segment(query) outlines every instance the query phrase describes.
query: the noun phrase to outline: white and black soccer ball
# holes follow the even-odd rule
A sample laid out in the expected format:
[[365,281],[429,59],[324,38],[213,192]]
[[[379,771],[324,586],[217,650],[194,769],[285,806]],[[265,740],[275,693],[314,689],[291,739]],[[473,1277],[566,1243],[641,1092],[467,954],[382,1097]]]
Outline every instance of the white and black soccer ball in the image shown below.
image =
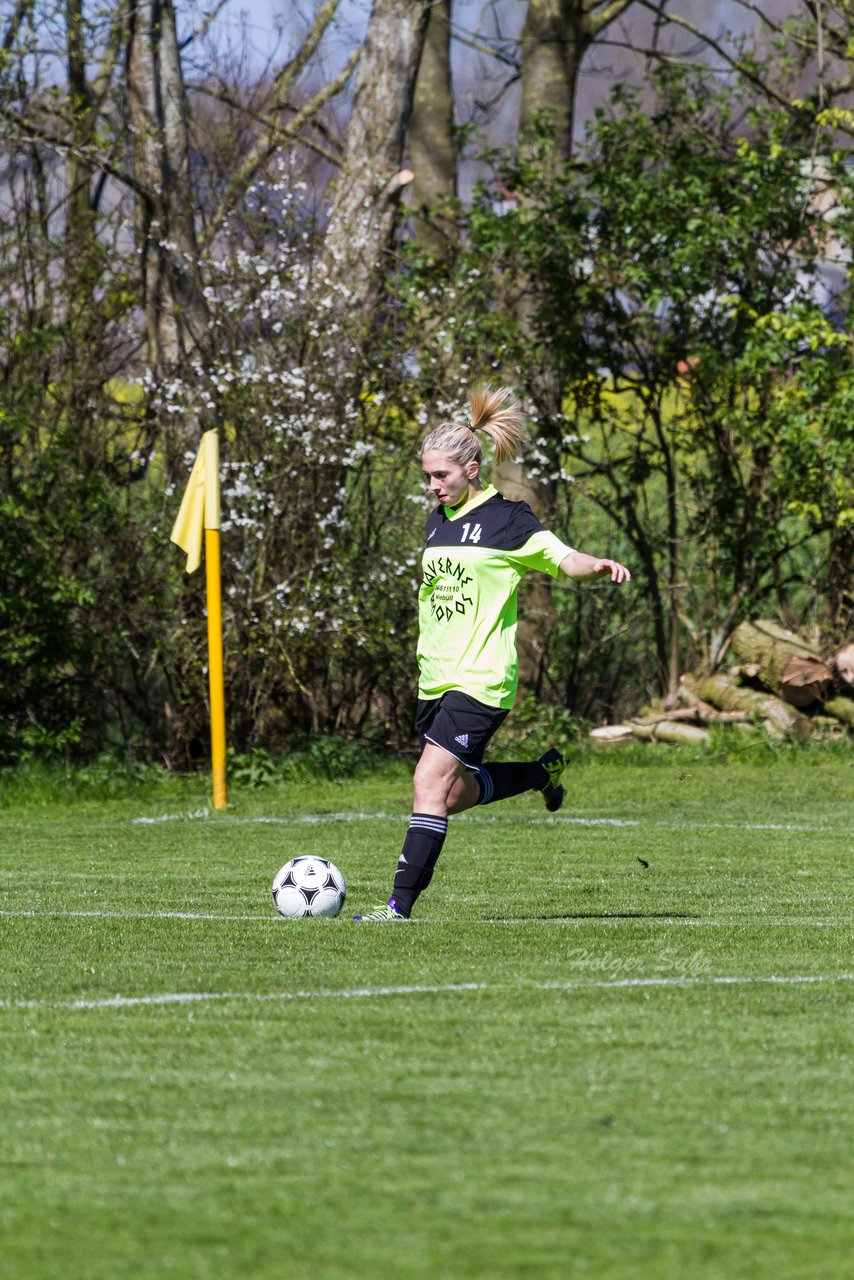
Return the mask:
[[333,917],[338,915],[343,907],[346,895],[346,884],[341,871],[328,859],[317,856],[304,855],[291,859],[280,870],[272,883],[272,901],[279,914],[290,919],[306,917]]

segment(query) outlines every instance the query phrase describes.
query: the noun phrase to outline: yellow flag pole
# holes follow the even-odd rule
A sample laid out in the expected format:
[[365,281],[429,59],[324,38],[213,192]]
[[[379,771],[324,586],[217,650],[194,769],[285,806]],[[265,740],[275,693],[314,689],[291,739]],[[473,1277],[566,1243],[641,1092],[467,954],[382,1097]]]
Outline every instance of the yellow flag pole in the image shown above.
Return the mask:
[[223,660],[220,545],[220,530],[207,527],[205,531],[205,550],[207,593],[207,616],[210,702],[213,800],[215,809],[226,808],[226,751]]
[[205,449],[205,498],[204,509],[209,683],[210,701],[213,803],[216,810],[226,807],[226,753],[221,586],[219,452],[217,431],[209,431],[203,438]]
[[212,775],[214,808],[219,809],[226,807],[226,759],[221,582],[219,452],[217,431],[212,429],[204,434],[170,538],[187,553],[187,573],[193,572],[200,566],[203,528],[206,569],[208,653],[211,729]]

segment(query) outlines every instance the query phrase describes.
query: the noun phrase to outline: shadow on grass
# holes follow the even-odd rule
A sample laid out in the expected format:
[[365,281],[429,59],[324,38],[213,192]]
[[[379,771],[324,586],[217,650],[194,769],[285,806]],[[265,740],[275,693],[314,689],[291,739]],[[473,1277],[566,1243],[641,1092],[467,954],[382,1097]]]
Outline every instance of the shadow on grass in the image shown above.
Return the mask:
[[681,919],[687,920],[700,919],[701,917],[691,914],[671,912],[631,912],[617,913],[607,912],[597,913],[591,912],[587,913],[575,912],[560,914],[517,914],[505,917],[491,917],[489,922],[502,923],[518,922],[526,920],[537,921],[606,920],[628,920],[641,919],[658,920]]

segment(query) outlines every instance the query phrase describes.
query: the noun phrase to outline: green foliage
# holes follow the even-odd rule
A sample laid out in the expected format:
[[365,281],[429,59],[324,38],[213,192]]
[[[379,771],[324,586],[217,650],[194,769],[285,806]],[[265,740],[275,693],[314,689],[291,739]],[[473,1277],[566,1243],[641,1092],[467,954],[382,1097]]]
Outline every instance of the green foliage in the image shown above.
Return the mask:
[[[850,608],[851,568],[830,579],[828,551],[851,537],[854,459],[852,339],[843,319],[848,296],[827,297],[828,227],[847,243],[852,189],[849,170],[817,139],[786,111],[746,105],[742,88],[727,89],[708,74],[667,67],[652,77],[657,99],[651,110],[634,91],[621,89],[591,125],[585,153],[570,166],[554,163],[546,136],[492,159],[506,201],[489,182],[479,189],[442,289],[436,282],[441,263],[414,258],[407,307],[421,328],[440,323],[453,335],[456,358],[489,363],[524,392],[534,421],[527,475],[540,486],[537,506],[571,544],[626,559],[636,575],[633,590],[609,596],[607,609],[555,595],[557,627],[550,638],[546,683],[582,714],[623,705],[657,686],[671,687],[685,665],[715,665],[737,620],[762,609],[786,610],[791,621],[819,616],[829,632],[845,628]],[[579,679],[578,654],[585,654],[587,696]],[[829,192],[835,204],[832,222],[826,216]]]
[[110,801],[131,801],[135,804],[150,800],[168,804],[189,797],[198,800],[198,780],[179,777],[169,772],[164,765],[104,752],[83,763],[60,759],[49,760],[45,751],[0,770],[0,809],[23,805],[46,808],[60,804],[91,804]]
[[[331,324],[303,236],[284,201],[260,198],[235,234],[234,254],[205,261],[218,357],[210,367],[153,387],[128,380],[112,346],[132,302],[126,261],[97,257],[103,276],[95,299],[91,280],[68,271],[59,245],[39,235],[36,214],[0,232],[9,250],[0,286],[0,346],[9,354],[0,408],[0,713],[0,762],[41,754],[92,754],[108,744],[162,757],[179,770],[206,758],[208,748],[204,576],[187,579],[168,535],[187,473],[162,474],[199,396],[206,396],[222,417],[226,677],[230,743],[242,754],[259,745],[277,753],[296,735],[377,731],[398,742],[408,736],[414,697],[411,660],[418,513],[410,522],[411,424],[398,403],[383,402],[384,372],[378,360],[370,380],[351,368],[354,333]],[[64,280],[55,310],[32,315],[16,299],[15,237],[39,248],[41,278]],[[85,327],[72,319],[90,301]]]
[[586,736],[587,726],[563,707],[543,700],[530,693],[519,698],[511,716],[502,727],[490,747],[490,757],[494,759],[520,758],[525,759],[535,758],[552,746],[558,747],[567,759],[575,755]]
[[[70,312],[82,299],[64,299],[68,312],[31,314],[14,291],[14,274],[8,266],[0,281],[0,344],[6,351],[0,427],[0,763],[39,754],[97,751],[106,745],[133,742],[146,749],[154,745],[163,694],[163,675],[153,670],[151,640],[162,628],[160,618],[170,593],[163,580],[163,558],[154,536],[163,499],[146,480],[147,449],[141,410],[116,398],[104,349],[110,340],[112,322],[94,303],[81,329]],[[13,238],[14,227],[0,231],[0,252]]]
[[311,738],[301,747],[295,744],[282,757],[274,758],[263,748],[257,747],[244,754],[228,752],[228,778],[236,787],[256,790],[291,781],[308,782],[319,780],[340,780],[363,777],[377,768],[381,759],[365,741],[348,742],[331,736],[320,735]]
[[[834,119],[749,107],[743,86],[727,91],[716,78],[669,68],[654,77],[655,106],[623,89],[592,124],[586,150],[570,167],[555,161],[547,126],[509,153],[490,157],[496,181],[483,182],[459,217],[460,237],[442,253],[407,244],[382,326],[367,336],[340,282],[332,286],[307,228],[305,203],[286,168],[250,189],[240,217],[224,224],[203,262],[213,356],[155,385],[140,377],[141,287],[135,258],[116,249],[106,221],[55,232],[38,177],[10,147],[9,172],[21,175],[0,234],[0,763],[46,756],[96,757],[106,747],[163,759],[176,771],[207,760],[206,622],[202,578],[186,579],[167,536],[188,468],[172,465],[198,402],[222,421],[226,678],[229,737],[241,786],[262,787],[288,776],[347,776],[360,767],[352,740],[411,747],[415,675],[415,599],[424,502],[416,446],[430,424],[460,414],[468,386],[488,376],[513,383],[532,412],[528,472],[543,519],[572,544],[627,561],[635,574],[632,590],[556,585],[541,666],[529,690],[548,709],[539,717],[525,701],[507,727],[508,740],[577,742],[580,724],[632,710],[687,665],[716,663],[738,618],[768,608],[842,634],[849,624],[854,523],[854,396],[847,296],[825,297],[829,227],[845,251],[854,241],[850,174],[830,144]],[[830,192],[835,203],[832,223],[821,210]]]
[[143,519],[156,508],[144,499],[134,508],[123,483],[113,483],[95,469],[92,451],[84,460],[78,454],[79,433],[72,437],[60,423],[44,451],[31,446],[39,432],[35,423],[25,427],[18,421],[14,442],[6,452],[8,489],[0,501],[0,680],[0,761],[103,743],[105,729],[119,742],[142,736],[153,717],[140,699],[143,688],[155,695],[156,683],[145,677],[151,661],[145,651],[153,612],[169,597],[157,588],[161,575],[158,556]]
[[[344,314],[330,324],[330,303],[322,284],[322,265],[312,260],[295,228],[291,194],[281,199],[270,191],[258,202],[255,256],[245,255],[246,276],[235,281],[228,262],[212,263],[212,321],[224,352],[211,376],[221,390],[221,406],[227,420],[223,451],[223,524],[227,694],[231,740],[242,755],[258,746],[277,755],[305,735],[382,732],[399,741],[411,723],[413,633],[420,495],[411,503],[414,472],[411,426],[404,397],[388,398],[383,352],[376,352],[370,373],[352,366],[357,325]],[[177,686],[194,692],[180,707],[183,737],[204,741],[204,682],[197,656],[204,646],[204,620],[197,604],[186,629]],[[174,412],[179,413],[193,387],[176,388]],[[202,589],[191,582],[185,589],[185,607]]]

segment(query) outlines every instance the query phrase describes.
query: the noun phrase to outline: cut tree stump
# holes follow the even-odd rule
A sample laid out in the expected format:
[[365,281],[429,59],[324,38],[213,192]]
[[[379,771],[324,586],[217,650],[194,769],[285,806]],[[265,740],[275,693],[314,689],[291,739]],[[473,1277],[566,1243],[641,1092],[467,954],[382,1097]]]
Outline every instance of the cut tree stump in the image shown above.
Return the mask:
[[589,737],[593,746],[598,749],[620,747],[632,741],[633,737],[631,726],[626,724],[619,724],[596,727],[590,731]]
[[838,696],[828,700],[824,705],[824,713],[844,723],[854,729],[854,699]]
[[695,698],[691,704],[687,706],[673,708],[659,713],[652,709],[644,709],[635,717],[633,724],[652,725],[665,722],[693,723],[703,726],[714,724],[725,724],[747,721],[748,713],[739,710],[722,711],[707,703]]
[[790,658],[795,656],[820,662],[820,655],[802,638],[773,620],[743,621],[733,632],[731,640],[731,651],[738,664],[746,668],[752,666],[756,668],[763,683],[776,692],[780,688],[783,672]]
[[671,720],[657,720],[646,722],[630,722],[632,732],[636,737],[646,740],[661,741],[677,745],[694,745],[708,742],[710,738],[708,730],[699,726]]
[[710,703],[705,702],[698,697],[694,688],[694,677],[690,675],[682,675],[676,695],[676,701],[682,708],[695,710],[696,713],[714,714],[716,710]]
[[739,711],[755,715],[763,720],[772,736],[804,739],[810,733],[810,722],[775,696],[739,686],[726,675],[717,674],[694,681],[686,677],[685,683],[699,698],[723,711]]
[[825,701],[833,686],[833,674],[829,666],[820,661],[810,658],[806,658],[793,654],[786,663],[781,674],[780,683],[780,695],[790,705],[800,708],[806,708]]

